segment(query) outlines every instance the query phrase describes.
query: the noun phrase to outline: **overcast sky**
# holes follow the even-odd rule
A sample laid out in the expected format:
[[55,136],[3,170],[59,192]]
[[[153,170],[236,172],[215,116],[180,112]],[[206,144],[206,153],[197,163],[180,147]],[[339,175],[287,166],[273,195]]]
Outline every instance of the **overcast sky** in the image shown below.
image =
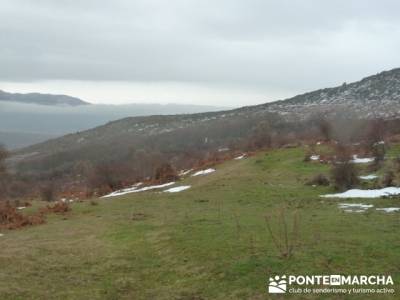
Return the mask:
[[310,0],[240,0],[1,0],[0,12],[0,89],[16,92],[41,92],[64,93],[93,102],[111,103],[142,102],[209,104],[229,106],[236,106],[261,103],[288,97],[310,90],[337,85],[400,66],[400,1],[370,0],[338,0],[332,1]]

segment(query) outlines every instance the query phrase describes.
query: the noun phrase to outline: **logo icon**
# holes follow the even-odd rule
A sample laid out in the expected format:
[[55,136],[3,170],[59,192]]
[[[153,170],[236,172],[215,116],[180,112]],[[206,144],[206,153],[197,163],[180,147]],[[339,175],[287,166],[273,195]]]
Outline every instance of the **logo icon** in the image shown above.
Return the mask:
[[330,275],[330,285],[341,285],[341,275]]
[[287,286],[286,275],[282,275],[284,276],[280,276],[270,277],[269,279],[268,292],[271,293],[286,293]]

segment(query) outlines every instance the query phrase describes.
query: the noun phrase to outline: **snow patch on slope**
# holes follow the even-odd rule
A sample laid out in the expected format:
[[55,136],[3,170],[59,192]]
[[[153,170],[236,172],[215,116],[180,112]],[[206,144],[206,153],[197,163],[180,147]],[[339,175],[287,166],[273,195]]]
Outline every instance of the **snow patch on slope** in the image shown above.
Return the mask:
[[393,212],[400,211],[400,207],[390,207],[386,208],[376,208],[376,210],[381,211],[385,211],[383,212],[389,213]]
[[366,190],[356,189],[352,189],[342,193],[330,194],[322,195],[319,197],[332,198],[378,198],[384,196],[396,195],[400,194],[400,188],[396,187],[385,187],[387,188],[377,189]]
[[374,174],[370,174],[370,175],[359,176],[360,179],[365,180],[372,180],[378,178],[378,176]]
[[179,187],[175,187],[165,190],[164,191],[164,192],[168,192],[173,193],[180,192],[188,189],[192,187],[190,186],[177,186]]
[[360,164],[365,163],[369,163],[373,162],[375,158],[371,157],[373,158],[358,158],[358,156],[357,155],[353,155],[353,159],[350,161],[353,163]]
[[148,186],[138,189],[139,184],[137,184],[133,186],[130,188],[128,188],[116,191],[102,197],[103,198],[105,198],[119,196],[131,193],[134,193],[146,191],[150,190],[163,188],[172,185],[176,183],[174,182],[170,182],[168,183],[167,183],[159,185]]
[[216,170],[212,168],[208,168],[210,169],[206,169],[204,170],[198,171],[192,175],[192,177],[201,175],[205,175],[215,172]]

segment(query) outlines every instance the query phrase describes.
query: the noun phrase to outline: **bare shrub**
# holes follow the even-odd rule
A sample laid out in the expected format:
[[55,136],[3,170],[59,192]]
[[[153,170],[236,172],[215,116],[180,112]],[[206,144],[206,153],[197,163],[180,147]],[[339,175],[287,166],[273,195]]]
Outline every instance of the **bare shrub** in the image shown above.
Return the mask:
[[7,182],[8,190],[8,194],[9,198],[23,198],[27,196],[27,195],[31,195],[35,193],[34,192],[35,188],[33,186],[31,182],[26,182],[22,180],[8,180]]
[[333,165],[332,174],[332,178],[334,185],[335,189],[339,190],[343,190],[351,188],[359,184],[358,172],[357,171],[356,167],[351,163],[347,161],[341,163],[337,163]]
[[155,180],[160,183],[168,182],[177,180],[179,177],[175,169],[168,163],[164,163],[156,169],[155,176]]
[[54,182],[50,182],[43,185],[40,190],[41,199],[44,201],[48,202],[52,202],[56,200],[56,186]]
[[366,139],[368,143],[372,145],[383,140],[384,140],[387,130],[385,123],[382,119],[371,120],[367,125],[366,132]]
[[332,134],[333,130],[332,125],[328,120],[324,119],[320,119],[318,122],[318,128],[325,141],[328,141],[332,139]]
[[293,254],[296,247],[298,247],[300,231],[299,220],[299,216],[297,211],[294,211],[291,217],[291,225],[292,229],[290,231],[285,211],[283,208],[278,213],[275,218],[276,228],[273,227],[273,220],[270,215],[266,215],[265,218],[267,229],[270,235],[274,245],[282,258],[290,258]]
[[6,171],[5,161],[6,159],[9,155],[8,151],[6,150],[4,146],[0,145],[0,174]]
[[351,148],[343,144],[340,143],[336,145],[334,151],[335,149],[335,162],[338,163],[345,163],[350,161],[352,157],[351,154]]
[[1,145],[0,146],[0,200],[5,199],[7,194],[8,188],[7,190],[8,182],[8,175],[6,171],[5,161],[8,156],[8,153],[5,148]]
[[323,174],[318,174],[315,176],[305,184],[309,185],[327,186],[331,183],[330,182],[328,178],[328,177]]
[[64,214],[70,211],[71,209],[67,202],[58,202],[53,205],[54,206],[48,205],[44,208],[43,208],[39,211],[44,214],[45,213],[57,213]]
[[393,186],[394,181],[395,179],[395,175],[393,171],[390,170],[385,173],[383,178],[382,181],[382,185],[385,187]]
[[0,204],[0,228],[11,229],[17,229],[25,226],[42,224],[46,222],[45,221],[43,214],[39,213],[34,215],[25,215],[17,211],[15,207],[11,206],[9,202],[5,202]]
[[377,143],[372,146],[372,153],[375,158],[374,160],[376,163],[383,162],[386,153],[386,149],[385,144],[381,143]]
[[98,165],[94,168],[89,176],[88,182],[91,189],[95,189],[106,192],[110,191],[115,190],[123,187],[123,181],[127,178],[128,174],[128,170],[120,166],[110,163],[104,163]]
[[335,149],[336,160],[331,171],[332,175],[332,179],[335,189],[339,190],[343,190],[351,188],[359,184],[358,172],[355,165],[350,162],[351,156],[350,148],[342,144],[338,144]]

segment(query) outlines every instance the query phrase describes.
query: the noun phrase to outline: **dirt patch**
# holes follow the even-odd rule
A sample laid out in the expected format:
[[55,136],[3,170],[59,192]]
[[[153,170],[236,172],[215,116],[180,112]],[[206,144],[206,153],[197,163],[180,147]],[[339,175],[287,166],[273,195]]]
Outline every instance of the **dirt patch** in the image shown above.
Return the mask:
[[143,213],[132,213],[130,219],[133,221],[139,221],[144,220],[148,218],[148,215],[147,215]]

